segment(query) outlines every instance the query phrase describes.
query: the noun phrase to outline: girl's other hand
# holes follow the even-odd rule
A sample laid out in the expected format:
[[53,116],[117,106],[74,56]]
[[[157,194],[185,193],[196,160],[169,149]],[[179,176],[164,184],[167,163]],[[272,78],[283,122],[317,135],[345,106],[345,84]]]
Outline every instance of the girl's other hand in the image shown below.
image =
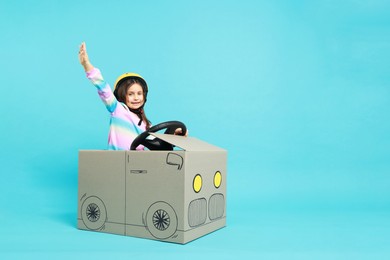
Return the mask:
[[[174,135],[181,135],[182,133],[182,128],[177,128],[174,133]],[[187,130],[184,136],[187,137],[188,135],[188,130]]]

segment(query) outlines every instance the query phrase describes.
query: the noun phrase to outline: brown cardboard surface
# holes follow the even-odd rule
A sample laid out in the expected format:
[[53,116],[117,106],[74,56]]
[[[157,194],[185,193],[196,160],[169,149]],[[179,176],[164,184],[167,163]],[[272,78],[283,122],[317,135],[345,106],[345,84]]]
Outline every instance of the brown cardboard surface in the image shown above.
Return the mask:
[[226,169],[227,151],[194,138],[154,134],[160,138],[182,147],[187,150],[171,151],[93,151],[85,150],[79,151],[79,184],[78,207],[78,228],[91,231],[111,233],[177,243],[186,243],[226,226]]

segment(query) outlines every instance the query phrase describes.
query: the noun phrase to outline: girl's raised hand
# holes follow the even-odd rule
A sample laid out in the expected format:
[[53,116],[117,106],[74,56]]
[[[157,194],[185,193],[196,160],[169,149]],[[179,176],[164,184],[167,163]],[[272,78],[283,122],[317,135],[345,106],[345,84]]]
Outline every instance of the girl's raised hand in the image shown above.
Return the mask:
[[79,59],[80,63],[84,68],[84,69],[86,72],[92,70],[94,68],[90,62],[89,59],[86,48],[86,46],[85,42],[83,42],[80,47],[79,52]]

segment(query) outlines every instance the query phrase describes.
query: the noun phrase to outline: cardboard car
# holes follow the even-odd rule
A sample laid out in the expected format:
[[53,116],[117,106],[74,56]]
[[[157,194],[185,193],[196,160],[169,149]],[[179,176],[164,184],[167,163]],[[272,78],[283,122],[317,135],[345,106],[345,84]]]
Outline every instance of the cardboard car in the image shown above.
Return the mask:
[[149,133],[155,138],[172,145],[176,149],[165,151],[133,151],[79,150],[78,229],[138,237],[183,244],[226,226],[226,203],[227,151],[223,149],[192,137],[185,137],[169,134]]

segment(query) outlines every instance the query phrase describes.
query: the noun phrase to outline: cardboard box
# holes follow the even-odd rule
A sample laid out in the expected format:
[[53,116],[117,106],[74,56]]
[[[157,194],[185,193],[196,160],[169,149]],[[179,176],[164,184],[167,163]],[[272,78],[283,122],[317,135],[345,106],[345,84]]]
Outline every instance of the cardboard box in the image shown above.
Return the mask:
[[152,239],[183,244],[226,226],[226,176],[227,154],[225,150],[192,137],[185,137],[155,133],[151,134],[182,149],[170,151],[121,151],[83,150],[79,151],[78,223],[79,229]]

